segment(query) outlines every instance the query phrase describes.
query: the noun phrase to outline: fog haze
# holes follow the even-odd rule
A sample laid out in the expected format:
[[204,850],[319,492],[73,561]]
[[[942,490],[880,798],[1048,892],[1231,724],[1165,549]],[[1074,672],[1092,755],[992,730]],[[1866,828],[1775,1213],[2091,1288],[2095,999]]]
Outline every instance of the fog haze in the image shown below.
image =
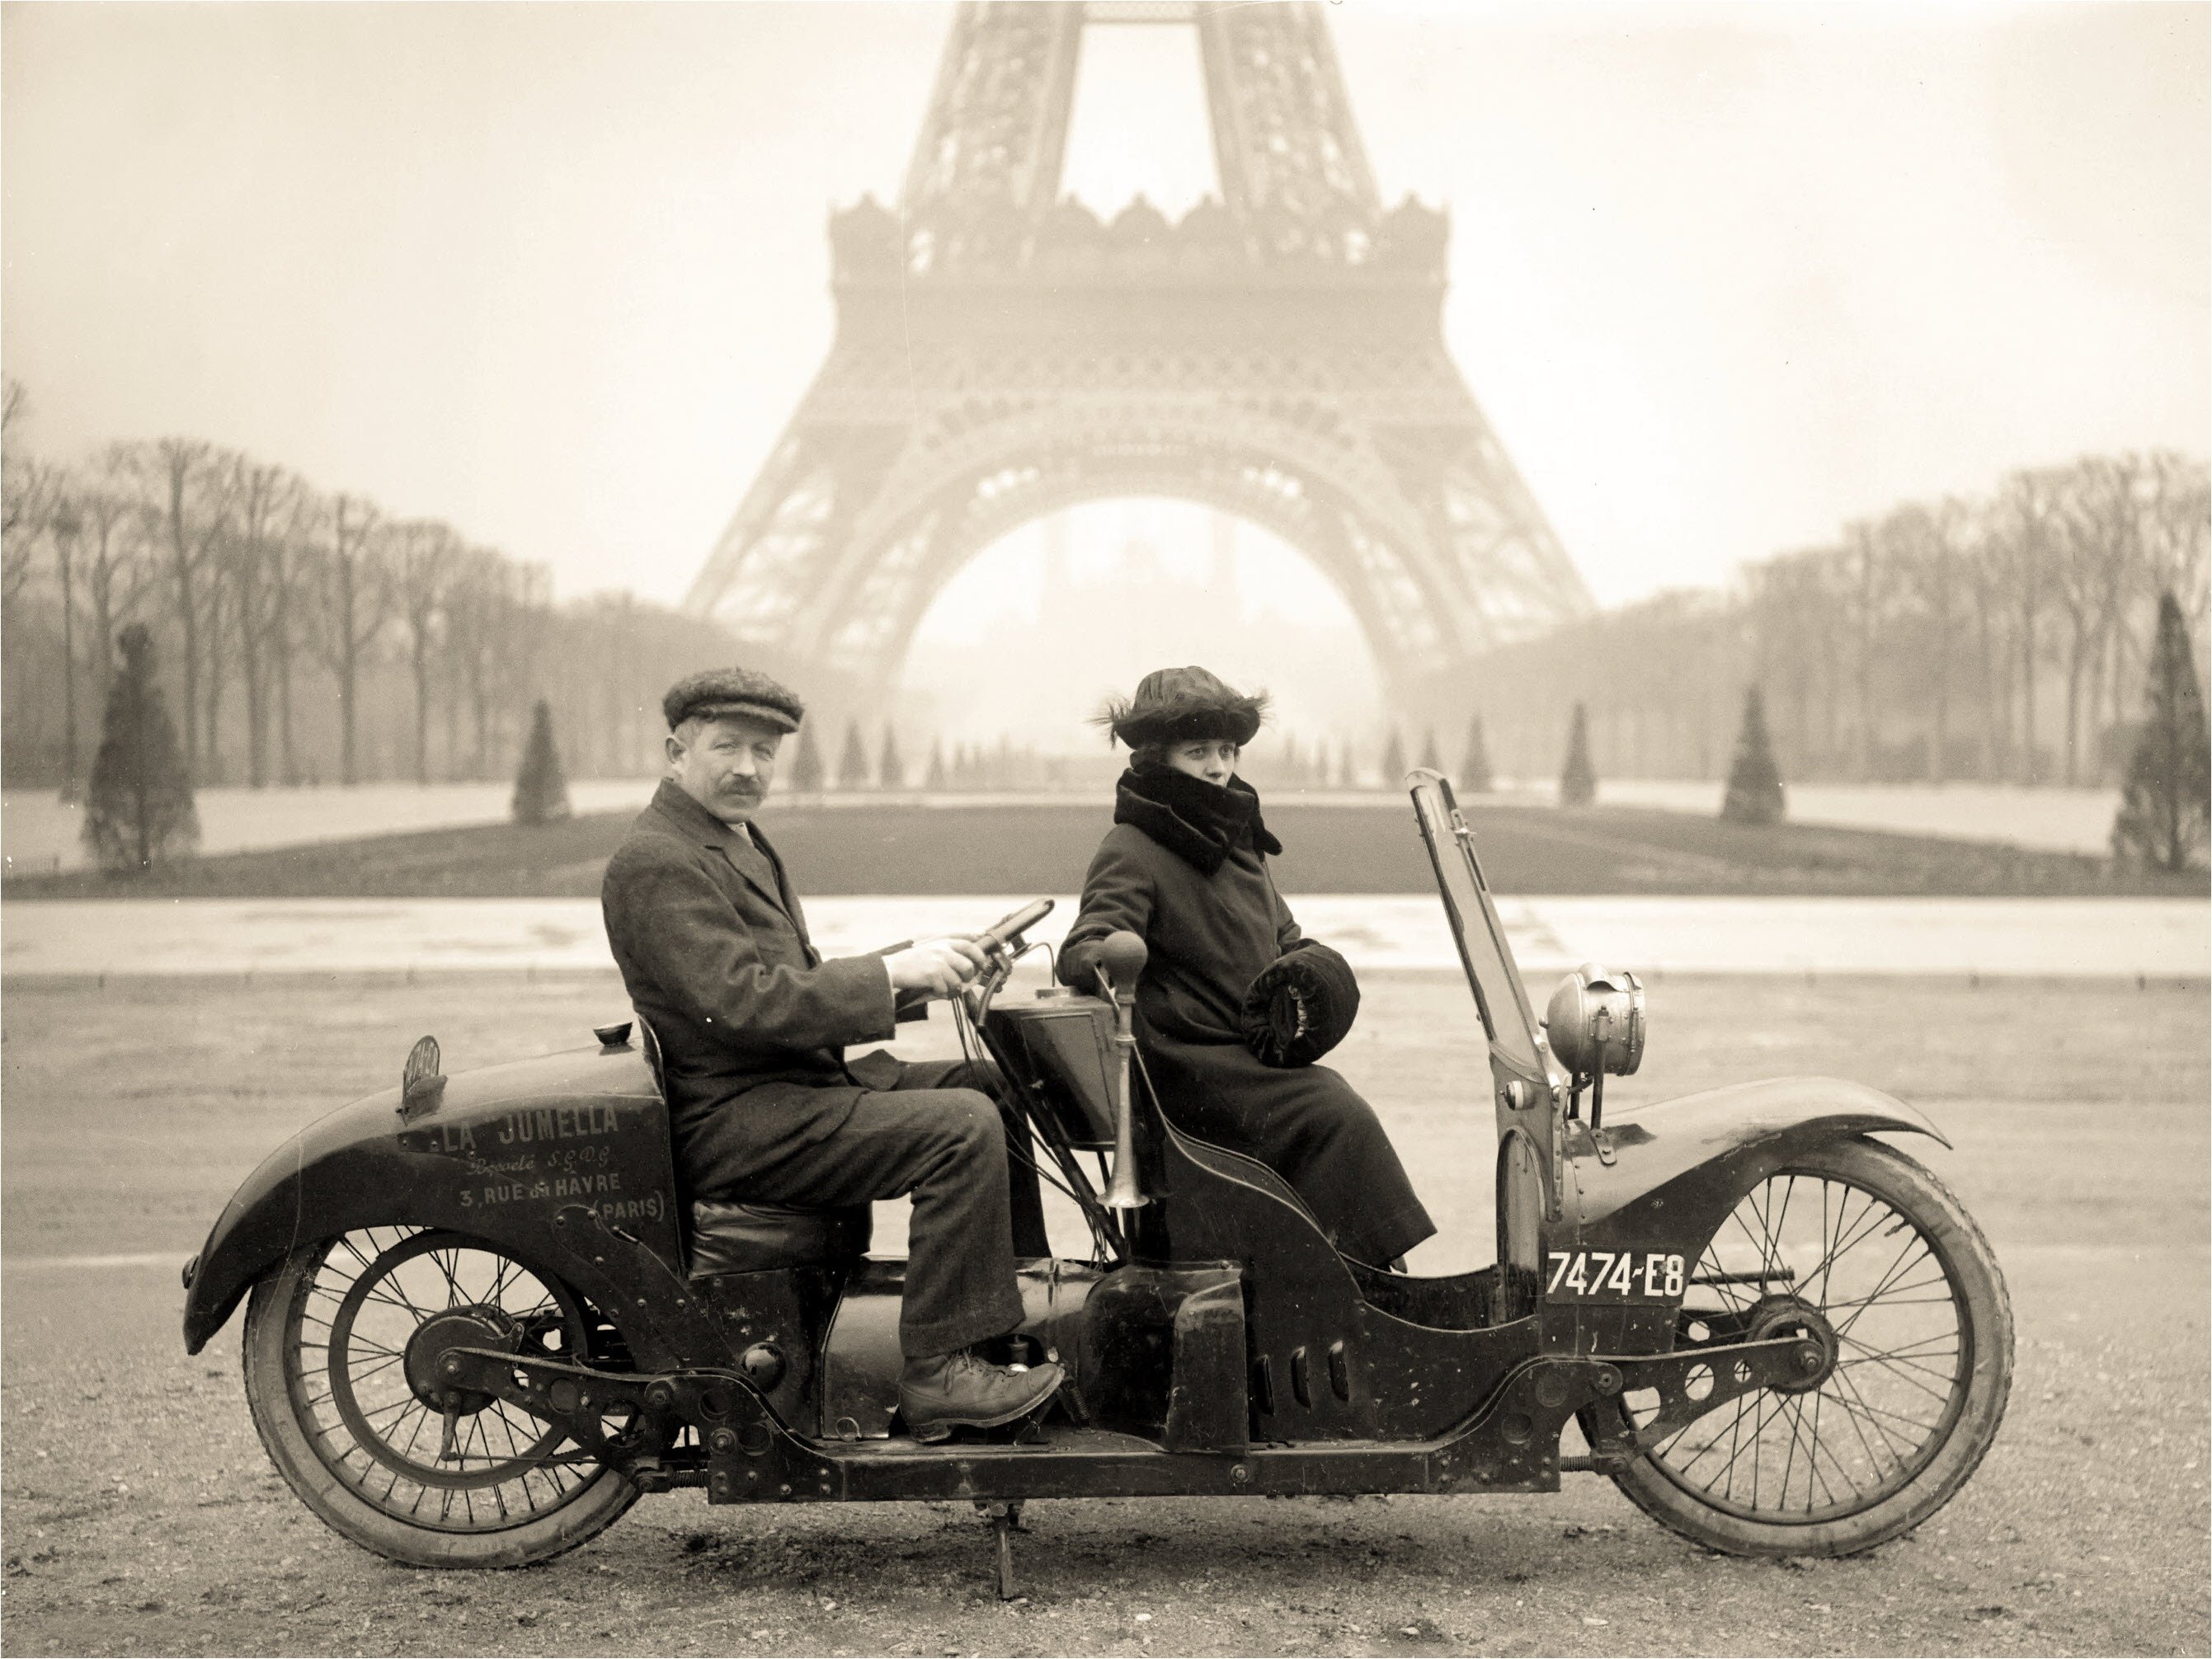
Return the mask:
[[[832,329],[823,216],[865,191],[895,197],[923,112],[950,9],[926,5],[44,6],[4,9],[4,358],[35,405],[33,444],[59,457],[104,439],[185,432],[236,445],[551,567],[562,594],[614,586],[679,599],[821,361]],[[1411,191],[1453,210],[1449,340],[1470,384],[1602,604],[1725,577],[1738,562],[1830,537],[1841,520],[2089,450],[2203,447],[2208,422],[2207,10],[2201,6],[1398,6],[1349,2],[1329,11],[1352,100],[1386,200]],[[1103,210],[1141,187],[1174,210],[1211,179],[1211,157],[1190,155],[1194,65],[1169,73],[1135,29],[1091,32],[1068,182]]]

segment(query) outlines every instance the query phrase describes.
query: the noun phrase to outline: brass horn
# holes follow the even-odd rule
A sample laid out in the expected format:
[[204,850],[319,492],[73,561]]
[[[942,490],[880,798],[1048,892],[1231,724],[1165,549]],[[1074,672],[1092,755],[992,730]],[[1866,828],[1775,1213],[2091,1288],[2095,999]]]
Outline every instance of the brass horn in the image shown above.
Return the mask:
[[1149,954],[1142,939],[1132,932],[1116,931],[1103,940],[1096,972],[1103,993],[1112,1001],[1115,1011],[1116,1090],[1116,1131],[1115,1164],[1103,1202],[1108,1208],[1124,1211],[1142,1207],[1148,1202],[1139,1184],[1135,1152],[1132,1087],[1134,988]]

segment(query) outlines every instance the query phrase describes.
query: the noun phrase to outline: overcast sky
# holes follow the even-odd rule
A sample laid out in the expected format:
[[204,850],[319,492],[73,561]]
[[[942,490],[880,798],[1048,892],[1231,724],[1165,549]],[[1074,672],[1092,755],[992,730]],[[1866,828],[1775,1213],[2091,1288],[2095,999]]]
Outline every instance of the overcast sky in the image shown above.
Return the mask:
[[[894,195],[920,122],[950,11],[936,5],[39,5],[0,9],[0,213],[5,213],[0,356],[33,394],[37,449],[63,456],[107,438],[190,432],[241,447],[553,568],[562,593],[619,585],[673,601],[695,574],[828,347],[826,210],[867,191]],[[1453,210],[1449,340],[1469,382],[1601,601],[1725,578],[1739,562],[1826,538],[1841,520],[1917,495],[1988,489],[2005,470],[2095,449],[2207,447],[2209,363],[2207,8],[2194,6],[1397,5],[1346,0],[1328,9],[1353,102],[1387,199],[1413,191]],[[1188,50],[1158,31],[1127,30],[1085,63],[1070,180],[1109,208],[1140,183],[1176,205],[1209,179]]]

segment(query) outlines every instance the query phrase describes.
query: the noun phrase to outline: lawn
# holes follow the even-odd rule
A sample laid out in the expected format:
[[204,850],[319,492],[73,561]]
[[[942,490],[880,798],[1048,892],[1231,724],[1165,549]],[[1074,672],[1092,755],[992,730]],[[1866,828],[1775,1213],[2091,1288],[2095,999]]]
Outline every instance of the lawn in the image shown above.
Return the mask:
[[[2000,844],[1792,823],[1754,829],[1658,809],[1600,806],[1578,811],[1500,803],[1469,808],[1488,877],[1499,892],[1534,895],[1631,894],[1912,896],[2203,896],[2207,881],[2116,869],[2109,860]],[[514,897],[596,896],[605,861],[634,815],[591,814],[536,830],[500,823],[201,858],[149,881],[115,881],[84,871],[9,878],[0,888],[9,900],[124,896]],[[1110,816],[1100,803],[1043,801],[930,808],[892,802],[836,807],[777,805],[763,819],[805,895],[1074,892]],[[1387,893],[1428,891],[1432,880],[1408,810],[1381,798],[1374,806],[1282,805],[1269,808],[1267,822],[1285,846],[1275,873],[1286,893]]]

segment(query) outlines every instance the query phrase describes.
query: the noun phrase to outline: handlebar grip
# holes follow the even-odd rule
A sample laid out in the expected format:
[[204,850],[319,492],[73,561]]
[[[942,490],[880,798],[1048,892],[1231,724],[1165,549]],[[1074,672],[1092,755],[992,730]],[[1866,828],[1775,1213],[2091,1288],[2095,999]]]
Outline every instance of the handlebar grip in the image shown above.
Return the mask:
[[979,936],[979,939],[991,948],[1003,948],[1052,911],[1056,902],[1049,897],[1034,901],[1003,918]]

